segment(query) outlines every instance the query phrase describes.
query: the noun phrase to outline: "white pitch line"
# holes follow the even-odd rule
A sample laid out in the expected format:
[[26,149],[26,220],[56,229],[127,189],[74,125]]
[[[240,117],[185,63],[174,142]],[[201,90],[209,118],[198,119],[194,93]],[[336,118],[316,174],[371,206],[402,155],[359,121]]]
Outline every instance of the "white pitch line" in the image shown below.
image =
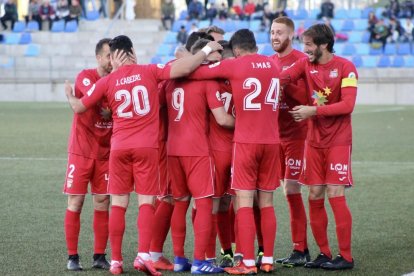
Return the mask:
[[352,113],[354,114],[361,114],[374,113],[391,112],[405,110],[405,107],[392,107],[388,108],[385,108],[377,109],[362,111],[356,111]]

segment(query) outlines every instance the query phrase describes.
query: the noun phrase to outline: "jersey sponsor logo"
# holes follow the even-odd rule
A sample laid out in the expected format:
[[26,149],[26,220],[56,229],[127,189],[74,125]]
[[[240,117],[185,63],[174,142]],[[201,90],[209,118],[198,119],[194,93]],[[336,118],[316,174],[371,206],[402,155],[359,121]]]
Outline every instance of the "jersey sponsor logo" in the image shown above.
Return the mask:
[[300,169],[302,161],[297,159],[291,158],[290,158],[285,161],[286,166],[289,166],[291,170],[292,169]]
[[212,68],[216,67],[220,65],[220,61],[217,62],[209,65],[208,68]]
[[90,96],[91,96],[91,95],[94,91],[96,86],[94,83],[91,88],[87,91],[87,95]]
[[316,70],[312,70],[311,69],[310,74],[315,74],[319,72]]
[[163,64],[157,64],[156,66],[161,69],[162,69],[166,66]]
[[289,66],[284,66],[282,67],[282,71],[284,71],[291,67],[293,65]]
[[88,78],[84,78],[82,81],[82,82],[84,86],[88,86],[92,83],[91,82]]
[[329,77],[332,78],[337,78],[338,76],[338,69],[334,69],[330,71]]

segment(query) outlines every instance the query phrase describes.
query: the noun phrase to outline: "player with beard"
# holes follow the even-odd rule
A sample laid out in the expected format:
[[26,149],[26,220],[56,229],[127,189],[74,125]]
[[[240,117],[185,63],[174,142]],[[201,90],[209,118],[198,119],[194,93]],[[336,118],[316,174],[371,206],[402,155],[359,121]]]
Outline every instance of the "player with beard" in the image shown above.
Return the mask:
[[[304,52],[309,56],[298,61],[281,73],[281,81],[282,85],[290,82],[294,82],[301,78],[305,78],[308,86],[308,97],[312,104],[295,106],[290,112],[295,120],[299,122],[309,118],[308,132],[305,147],[303,167],[299,182],[309,187],[309,213],[311,228],[315,239],[320,249],[320,254],[312,261],[305,264],[306,268],[321,268],[331,270],[337,270],[350,269],[354,267],[354,261],[352,257],[351,250],[352,216],[345,197],[345,187],[351,187],[353,183],[351,169],[352,132],[351,119],[351,114],[354,108],[357,94],[357,72],[355,66],[348,60],[335,55],[333,50],[334,36],[330,28],[324,24],[318,24],[312,26],[303,33]],[[334,260],[332,257],[327,234],[328,218],[324,204],[326,194],[334,214],[339,250],[339,254]]]
[[[302,198],[301,190],[301,186],[298,182],[299,177],[302,167],[302,163],[304,147],[307,130],[307,121],[295,122],[288,111],[295,106],[301,105],[307,103],[305,80],[301,79],[296,82],[285,86],[281,91],[279,101],[279,130],[281,142],[281,149],[280,153],[281,161],[281,177],[284,190],[289,206],[290,212],[290,221],[293,246],[293,251],[289,257],[275,260],[287,267],[302,266],[310,260],[307,242],[307,222],[306,213]],[[288,68],[296,61],[307,56],[298,50],[293,49],[292,44],[295,29],[293,21],[287,17],[280,17],[273,20],[270,31],[270,35],[272,46],[276,53],[272,57],[282,70]],[[292,90],[296,98],[292,97]]]

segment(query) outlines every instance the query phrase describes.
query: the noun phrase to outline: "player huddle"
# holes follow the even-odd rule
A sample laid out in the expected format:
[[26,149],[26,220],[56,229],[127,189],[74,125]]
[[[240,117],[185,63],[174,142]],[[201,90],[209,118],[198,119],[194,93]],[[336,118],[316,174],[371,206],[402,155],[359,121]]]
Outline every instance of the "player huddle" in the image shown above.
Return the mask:
[[[184,49],[177,49],[177,59],[166,65],[137,65],[131,40],[125,36],[101,40],[96,47],[97,69],[84,70],[78,75],[73,93],[69,82],[65,87],[66,96],[75,113],[69,143],[68,166],[64,188],[69,200],[64,223],[69,258],[67,265],[68,270],[82,270],[77,250],[82,206],[89,181],[94,201],[94,258],[93,267],[107,269],[113,274],[123,273],[122,241],[125,229],[125,215],[131,192],[136,191],[138,202],[138,253],[133,263],[136,270],[157,276],[164,270],[197,274],[254,274],[274,271],[274,248],[277,224],[273,203],[273,193],[282,183],[289,205],[293,250],[290,256],[275,261],[286,267],[300,266],[337,270],[353,268],[354,264],[351,252],[352,217],[345,199],[345,186],[352,186],[351,161],[352,136],[351,116],[355,103],[357,88],[357,71],[352,63],[333,54],[334,36],[325,24],[314,25],[303,33],[304,53],[293,49],[294,24],[288,17],[279,17],[272,22],[270,36],[275,55],[270,57],[258,54],[254,34],[246,29],[237,30],[228,42],[221,40],[223,31],[215,27],[191,34]],[[325,208],[325,193],[334,213],[340,254],[333,259],[328,242],[327,233],[328,220]],[[307,242],[307,217],[301,193],[301,185],[309,186],[309,215],[311,230],[321,252],[311,262]],[[183,253],[186,235],[186,214],[192,198],[194,241],[192,261]],[[174,255],[173,263],[163,256],[163,246],[170,228]],[[224,256],[216,260],[216,239],[218,235]],[[111,250],[111,262],[106,261],[105,252],[108,236]],[[255,237],[259,243],[257,257],[255,253]]]

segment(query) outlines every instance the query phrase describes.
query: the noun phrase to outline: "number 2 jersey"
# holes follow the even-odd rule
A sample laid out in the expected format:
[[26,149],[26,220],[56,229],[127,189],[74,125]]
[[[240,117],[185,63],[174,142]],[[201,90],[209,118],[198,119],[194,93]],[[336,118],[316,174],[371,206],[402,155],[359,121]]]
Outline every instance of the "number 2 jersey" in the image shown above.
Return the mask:
[[[81,114],[74,114],[71,130],[68,142],[68,152],[88,158],[101,160],[105,160],[109,158],[110,144],[113,122],[108,107],[108,103],[105,97],[100,101],[99,101],[87,111]],[[80,72],[77,77],[75,84],[75,96],[79,98],[83,97],[92,86],[101,78],[96,69],[87,69]]]
[[234,137],[234,142],[242,143],[265,144],[279,144],[278,117],[277,109],[279,93],[279,69],[271,58],[257,54],[249,54],[244,56],[233,59],[228,59],[206,66],[201,67],[191,74],[189,78],[202,79],[209,79],[222,78],[230,81],[234,103],[236,119]]
[[153,64],[149,65],[138,65],[134,64],[120,67],[118,70],[101,79],[88,91],[87,95],[82,98],[82,103],[88,108],[104,96],[106,96],[111,110],[114,123],[112,139],[111,140],[111,150],[125,149],[147,147],[154,148],[158,148],[159,122],[159,106],[158,83],[159,81],[170,78],[170,66],[158,65]]

